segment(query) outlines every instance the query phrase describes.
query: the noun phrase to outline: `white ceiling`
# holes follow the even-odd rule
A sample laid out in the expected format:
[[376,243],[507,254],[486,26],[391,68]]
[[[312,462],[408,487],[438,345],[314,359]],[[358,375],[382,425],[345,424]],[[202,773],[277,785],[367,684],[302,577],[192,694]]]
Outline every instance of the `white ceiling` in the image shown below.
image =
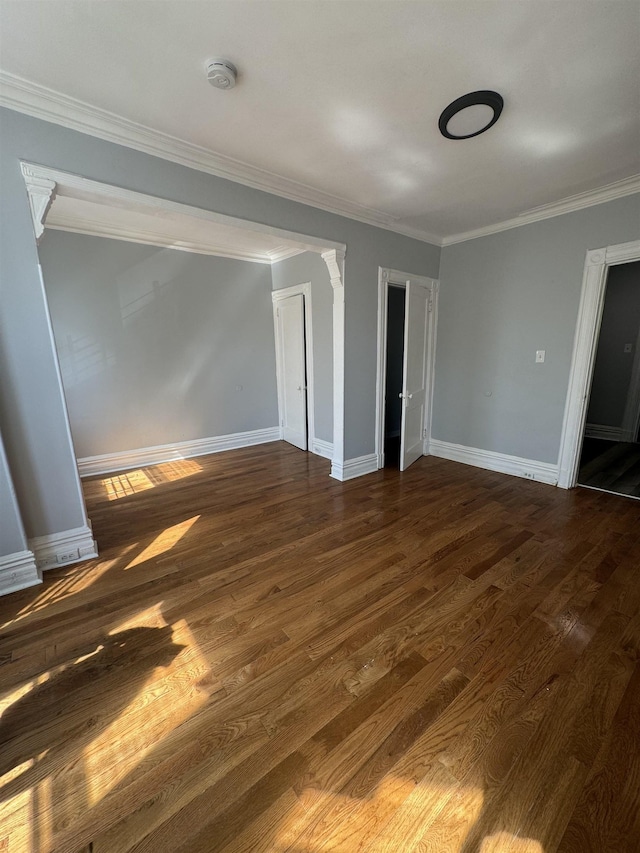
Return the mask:
[[[349,0],[137,0],[127,2],[74,0],[0,0],[0,65],[5,73],[3,103],[76,126],[92,127],[107,139],[112,129],[152,147],[155,130],[157,146],[218,173],[424,237],[451,237],[518,217],[521,213],[629,178],[640,171],[640,2],[636,0]],[[506,100],[502,119],[483,136],[463,141],[445,141],[436,124],[441,110],[461,93],[486,88],[498,90]],[[239,67],[239,83],[230,93],[213,89],[206,81],[205,62],[216,56],[226,56]],[[69,100],[70,97],[116,115],[106,116]]]

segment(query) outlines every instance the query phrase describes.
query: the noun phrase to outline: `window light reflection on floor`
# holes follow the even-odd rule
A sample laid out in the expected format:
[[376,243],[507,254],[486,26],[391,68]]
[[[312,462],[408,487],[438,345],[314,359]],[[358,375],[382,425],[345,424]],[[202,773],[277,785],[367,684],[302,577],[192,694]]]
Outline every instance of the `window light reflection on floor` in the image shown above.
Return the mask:
[[104,478],[101,482],[109,502],[154,488],[156,486],[166,482],[173,482],[202,471],[202,467],[198,462],[188,459],[169,462],[156,466],[143,469],[141,468],[127,471]]

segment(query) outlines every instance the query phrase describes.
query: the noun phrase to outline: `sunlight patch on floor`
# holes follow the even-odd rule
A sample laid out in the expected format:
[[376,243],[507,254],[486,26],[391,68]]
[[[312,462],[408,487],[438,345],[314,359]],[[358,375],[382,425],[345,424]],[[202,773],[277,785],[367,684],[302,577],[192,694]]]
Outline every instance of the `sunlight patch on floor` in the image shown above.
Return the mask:
[[482,842],[479,853],[544,853],[544,849],[540,842],[530,838],[520,838],[508,832],[503,831],[494,835],[485,837]]
[[101,482],[108,500],[112,501],[151,489],[166,482],[173,482],[203,471],[201,464],[189,459],[180,459],[144,469],[141,468],[127,471],[104,478]]
[[[177,652],[173,657],[170,650],[160,649],[170,660],[159,663],[140,686],[136,694],[115,720],[102,731],[84,751],[89,808],[97,804],[125,778],[136,770],[148,755],[157,751],[166,738],[208,701],[209,692],[198,687],[195,682],[208,680],[210,668],[186,624],[181,621],[172,626],[172,643]],[[143,627],[139,619],[134,628]],[[186,669],[189,678],[180,676]],[[150,611],[147,617],[154,618]],[[126,631],[133,627],[128,625]]]
[[201,516],[197,515],[189,519],[167,528],[161,533],[138,555],[125,567],[126,571],[148,560],[159,556],[172,549],[181,538],[186,535],[193,525],[198,521]]

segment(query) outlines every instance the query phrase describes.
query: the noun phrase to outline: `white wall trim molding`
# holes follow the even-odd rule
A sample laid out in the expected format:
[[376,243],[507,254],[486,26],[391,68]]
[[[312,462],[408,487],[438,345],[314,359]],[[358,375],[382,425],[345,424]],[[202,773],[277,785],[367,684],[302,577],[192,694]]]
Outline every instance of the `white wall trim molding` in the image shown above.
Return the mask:
[[91,527],[87,525],[53,534],[41,536],[30,539],[28,544],[34,555],[37,567],[41,570],[46,570],[78,562],[98,556],[97,544],[93,538]]
[[200,254],[269,265],[302,253],[304,249],[284,246],[271,252],[257,252],[238,250],[231,250],[223,246],[218,246],[208,243],[181,240],[177,241],[160,234],[73,217],[65,217],[59,214],[45,224],[47,229],[118,240]]
[[31,177],[55,182],[57,195],[112,204],[132,210],[138,210],[178,214],[221,225],[281,238],[283,241],[295,243],[298,249],[319,253],[332,249],[345,252],[345,244],[308,235],[290,231],[204,209],[89,179],[75,174],[28,162],[22,160],[21,168],[24,177],[27,171]]
[[388,294],[389,286],[394,284],[404,286],[410,281],[420,284],[428,289],[429,297],[427,321],[428,325],[425,357],[426,361],[426,378],[427,382],[423,431],[423,436],[428,442],[431,432],[433,395],[435,380],[435,358],[436,352],[439,281],[428,277],[414,275],[391,269],[379,267],[378,276],[378,315],[376,400],[375,423],[375,443],[378,468],[384,468],[384,412],[386,392],[386,349]]
[[284,383],[284,370],[282,354],[282,343],[278,318],[278,309],[279,303],[288,298],[298,295],[302,295],[304,299],[305,341],[305,357],[307,377],[307,394],[306,398],[308,447],[312,447],[315,437],[315,394],[313,340],[313,317],[311,283],[306,282],[299,284],[273,291],[271,295],[272,299],[276,357],[276,369],[278,404],[278,422],[282,431],[283,425],[284,402],[282,391]]
[[30,165],[21,162],[21,170],[28,194],[31,215],[37,244],[38,244],[44,231],[44,225],[47,214],[56,194],[57,185],[55,181],[51,179],[38,174]]
[[562,488],[571,488],[576,485],[581,445],[585,424],[598,340],[604,306],[607,272],[609,266],[640,260],[640,240],[587,251],[585,261],[581,294],[561,437],[558,461],[558,485]]
[[520,457],[456,444],[435,439],[431,439],[425,446],[425,450],[431,455],[448,460],[470,465],[488,470],[533,480],[551,485],[557,485],[558,471],[557,465],[541,462]]
[[344,465],[345,453],[344,442],[345,376],[345,250],[332,249],[322,253],[321,256],[327,267],[333,292],[333,461],[340,466]]
[[635,194],[640,192],[640,175],[634,175],[627,178],[599,188],[568,197],[549,204],[536,207],[522,213],[516,217],[487,226],[448,236],[442,239],[441,246],[447,246],[491,235],[539,221],[579,210]]
[[78,466],[81,477],[86,477],[117,472],[152,465],[256,445],[280,440],[280,428],[276,426],[271,428],[261,429],[175,443],[93,456],[78,459]]
[[345,481],[376,472],[378,470],[377,459],[377,455],[374,453],[346,460],[342,464],[334,460],[332,464],[331,477],[340,481]]
[[333,443],[316,438],[314,438],[311,447],[311,452],[329,460],[333,460]]
[[623,437],[623,431],[622,427],[616,427],[598,424],[586,423],[584,432],[585,436],[613,441],[624,441],[628,439]]
[[210,150],[125,118],[4,71],[0,71],[0,105],[19,112],[204,172],[320,209],[436,245],[440,245],[440,238],[423,230],[404,225],[399,219],[374,209],[354,203],[343,198]]
[[42,575],[41,570],[37,568],[34,554],[30,549],[0,556],[0,596],[42,583]]

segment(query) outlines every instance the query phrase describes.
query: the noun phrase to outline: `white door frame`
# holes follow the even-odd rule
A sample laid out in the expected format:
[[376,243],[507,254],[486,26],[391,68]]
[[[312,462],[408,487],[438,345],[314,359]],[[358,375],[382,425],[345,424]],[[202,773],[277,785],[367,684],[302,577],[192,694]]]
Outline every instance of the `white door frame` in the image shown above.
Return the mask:
[[278,421],[282,439],[284,404],[282,389],[284,382],[284,368],[282,354],[282,344],[277,314],[279,303],[288,298],[301,294],[304,298],[305,340],[306,380],[307,388],[306,402],[307,410],[307,440],[308,450],[312,451],[315,445],[314,396],[314,373],[311,282],[308,282],[272,291],[273,314],[276,356],[276,368],[278,403]]
[[425,355],[426,361],[425,371],[426,379],[425,402],[425,413],[423,426],[424,448],[425,456],[428,452],[428,445],[431,435],[432,411],[435,365],[439,281],[428,277],[413,275],[391,269],[379,267],[378,280],[378,323],[377,348],[376,417],[375,449],[378,469],[384,468],[384,433],[386,382],[386,351],[388,291],[390,285],[406,287],[407,283],[411,281],[426,287],[429,291],[429,304],[427,316],[427,339]]
[[561,488],[573,488],[577,481],[580,453],[585,424],[599,334],[603,313],[608,267],[640,260],[640,240],[625,243],[587,251],[584,269],[581,295],[561,438],[558,462],[559,473],[557,485]]

